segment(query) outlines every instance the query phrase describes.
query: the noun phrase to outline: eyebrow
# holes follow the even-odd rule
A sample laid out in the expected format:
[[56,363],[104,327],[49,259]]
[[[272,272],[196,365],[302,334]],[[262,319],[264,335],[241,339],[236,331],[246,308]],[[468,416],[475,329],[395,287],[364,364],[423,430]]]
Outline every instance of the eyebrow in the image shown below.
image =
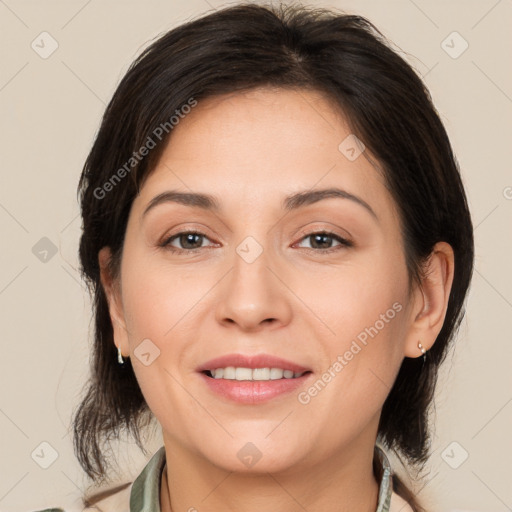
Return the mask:
[[[378,221],[377,215],[368,203],[359,197],[344,190],[337,188],[328,188],[326,189],[309,190],[296,193],[285,198],[283,202],[283,209],[290,211],[330,198],[340,198],[350,200],[363,207]],[[217,198],[209,194],[201,193],[190,193],[171,190],[159,194],[150,201],[143,212],[142,217],[146,216],[147,213],[158,205],[170,202],[203,209],[216,212],[220,211],[220,204]]]

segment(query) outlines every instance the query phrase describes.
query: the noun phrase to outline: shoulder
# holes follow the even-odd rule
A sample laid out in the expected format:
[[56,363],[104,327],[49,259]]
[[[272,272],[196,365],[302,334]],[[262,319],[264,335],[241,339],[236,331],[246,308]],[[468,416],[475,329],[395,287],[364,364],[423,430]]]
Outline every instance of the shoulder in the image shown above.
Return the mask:
[[396,493],[392,491],[391,498],[389,512],[413,512],[413,510],[408,503],[408,502]]
[[106,490],[98,492],[96,494],[87,497],[80,506],[78,505],[42,509],[36,512],[130,512],[130,506],[133,501],[137,510],[148,509],[144,507],[150,506],[151,510],[159,503],[159,486],[162,472],[166,461],[165,454],[165,448],[163,445],[154,455],[134,481]]
[[87,506],[82,512],[130,512],[130,496],[133,483],[128,483],[111,490],[95,495],[93,499],[89,499]]
[[86,504],[81,506],[76,505],[63,508],[47,508],[35,512],[130,512],[130,496],[132,485],[132,483],[128,483],[118,487],[98,493],[88,499]]

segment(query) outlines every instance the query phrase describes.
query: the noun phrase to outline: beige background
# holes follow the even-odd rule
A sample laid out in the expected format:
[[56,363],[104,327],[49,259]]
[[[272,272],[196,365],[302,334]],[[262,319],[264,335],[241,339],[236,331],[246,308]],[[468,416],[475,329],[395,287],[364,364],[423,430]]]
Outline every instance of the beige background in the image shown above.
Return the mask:
[[[44,1],[0,0],[0,121],[1,127],[0,250],[1,374],[0,423],[0,511],[16,512],[72,503],[86,482],[74,457],[67,425],[88,373],[89,300],[77,272],[77,248],[80,226],[75,192],[80,170],[99,124],[104,107],[130,63],[150,39],[188,19],[226,4],[216,0],[162,1]],[[476,270],[468,304],[468,314],[459,335],[456,350],[448,357],[436,402],[435,420],[437,427],[426,479],[418,487],[419,496],[436,511],[503,511],[512,509],[511,462],[512,389],[510,320],[512,316],[512,177],[510,162],[512,97],[511,54],[512,1],[508,0],[455,1],[393,0],[310,2],[368,16],[402,51],[424,77],[449,133],[461,165],[476,228]],[[146,460],[135,447],[120,446],[127,477],[138,474]],[[58,42],[58,49],[45,60],[31,47],[43,30]],[[441,44],[455,30],[470,46],[457,58],[450,57]],[[49,443],[59,457],[45,470],[30,455],[44,442]],[[58,250],[43,263],[32,250],[46,236]],[[463,41],[452,35],[447,40],[452,53],[462,49]],[[161,444],[158,437],[148,444],[152,451]],[[469,457],[456,469],[451,468],[461,462],[466,451]],[[52,47],[47,35],[45,41],[46,51]]]

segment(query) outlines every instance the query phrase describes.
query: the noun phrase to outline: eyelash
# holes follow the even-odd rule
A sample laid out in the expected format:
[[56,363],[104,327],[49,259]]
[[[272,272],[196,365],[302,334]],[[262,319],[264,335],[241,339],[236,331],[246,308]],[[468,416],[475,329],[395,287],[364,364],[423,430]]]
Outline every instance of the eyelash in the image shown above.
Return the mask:
[[[326,235],[334,239],[340,243],[341,245],[325,249],[305,248],[309,251],[312,251],[316,253],[326,254],[335,252],[345,247],[353,247],[354,244],[350,241],[333,232],[323,230],[309,233],[303,236],[300,240],[301,241],[315,235]],[[170,245],[171,241],[183,235],[190,234],[198,235],[208,239],[207,236],[199,231],[189,230],[191,231],[183,231],[166,238],[159,246],[173,253],[189,254],[198,252],[197,251],[203,247],[199,247],[194,249],[182,249],[174,247]]]

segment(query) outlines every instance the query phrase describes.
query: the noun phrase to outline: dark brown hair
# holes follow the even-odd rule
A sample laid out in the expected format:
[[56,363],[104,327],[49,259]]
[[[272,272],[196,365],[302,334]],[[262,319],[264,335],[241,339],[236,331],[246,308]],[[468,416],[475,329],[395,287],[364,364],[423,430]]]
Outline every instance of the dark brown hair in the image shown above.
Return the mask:
[[[407,460],[411,467],[423,467],[429,452],[428,410],[433,398],[438,370],[462,318],[464,302],[471,278],[474,254],[472,224],[457,163],[446,132],[421,79],[369,21],[359,16],[295,4],[287,6],[258,6],[250,3],[222,9],[181,25],[158,38],[133,63],[116,90],[104,114],[100,128],[84,166],[78,189],[83,221],[79,252],[82,273],[93,297],[95,327],[91,379],[82,402],[73,414],[75,454],[89,477],[97,481],[106,479],[108,464],[104,453],[109,441],[124,431],[131,434],[144,453],[140,432],[153,419],[128,360],[123,368],[118,365],[107,301],[101,285],[98,251],[108,245],[113,253],[111,275],[118,277],[127,220],[133,200],[155,165],[172,131],[169,120],[191,101],[261,87],[308,89],[323,93],[346,117],[352,130],[373,155],[400,212],[400,220],[411,284],[420,280],[423,266],[437,241],[449,242],[455,253],[455,272],[444,325],[426,360],[405,358],[383,408],[378,431],[379,442]],[[418,511],[423,509],[396,475],[393,487]],[[141,159],[141,150],[151,138],[157,144]],[[161,126],[167,126],[161,139],[155,136]]]

